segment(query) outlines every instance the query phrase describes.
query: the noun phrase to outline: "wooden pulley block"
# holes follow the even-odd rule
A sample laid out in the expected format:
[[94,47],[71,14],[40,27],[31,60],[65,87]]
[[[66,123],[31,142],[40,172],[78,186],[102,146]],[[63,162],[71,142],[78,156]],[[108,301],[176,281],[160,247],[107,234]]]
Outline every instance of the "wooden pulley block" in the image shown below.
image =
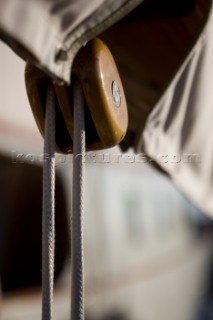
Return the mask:
[[[71,86],[62,86],[53,84],[55,93],[56,103],[56,151],[64,153],[71,153],[73,148],[72,137],[73,139],[73,101],[72,82],[77,78],[80,80],[84,94],[85,104],[86,144],[87,150],[98,150],[110,147],[120,143],[126,133],[128,121],[128,115],[125,97],[118,71],[113,58],[107,46],[100,39],[94,39],[81,48],[76,57],[73,64],[72,71]],[[45,94],[47,85],[51,80],[46,74],[31,64],[27,63],[25,74],[26,87],[30,104],[39,129],[42,135],[44,134],[45,100]]]

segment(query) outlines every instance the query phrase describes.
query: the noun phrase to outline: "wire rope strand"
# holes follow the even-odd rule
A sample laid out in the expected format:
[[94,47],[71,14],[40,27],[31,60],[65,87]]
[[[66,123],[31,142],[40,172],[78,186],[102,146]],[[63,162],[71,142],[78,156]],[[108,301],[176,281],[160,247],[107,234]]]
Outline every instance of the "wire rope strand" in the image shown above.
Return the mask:
[[74,95],[74,125],[73,170],[73,190],[72,205],[71,228],[71,279],[72,283],[71,294],[71,320],[84,320],[84,261],[83,240],[84,242],[83,232],[84,199],[85,162],[85,129],[84,100],[83,93],[80,82],[76,80],[73,85]]
[[55,97],[53,89],[50,84],[47,88],[46,102],[45,121],[44,149],[43,170],[43,197],[42,220],[42,320],[52,320],[53,291],[54,283],[54,265],[55,243]]

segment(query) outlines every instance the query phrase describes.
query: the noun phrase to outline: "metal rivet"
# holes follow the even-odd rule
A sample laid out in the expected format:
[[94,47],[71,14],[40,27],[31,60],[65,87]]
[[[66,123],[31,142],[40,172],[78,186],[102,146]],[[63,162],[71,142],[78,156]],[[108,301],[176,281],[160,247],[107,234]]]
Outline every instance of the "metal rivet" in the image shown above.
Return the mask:
[[115,79],[112,83],[112,92],[113,100],[115,104],[116,107],[120,107],[121,103],[121,97],[120,90],[118,84],[116,80]]
[[64,49],[66,48],[63,48],[62,44],[58,44],[56,45],[55,54],[55,59],[56,63],[62,62],[67,60],[68,57],[67,50]]

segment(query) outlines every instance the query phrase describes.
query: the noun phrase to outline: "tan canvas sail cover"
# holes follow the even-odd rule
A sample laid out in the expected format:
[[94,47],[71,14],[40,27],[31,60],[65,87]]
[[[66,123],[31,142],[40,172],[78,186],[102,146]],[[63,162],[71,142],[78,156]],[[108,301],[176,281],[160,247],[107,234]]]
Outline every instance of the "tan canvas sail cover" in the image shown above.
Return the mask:
[[83,44],[114,23],[134,8],[139,3],[143,0],[89,0],[27,0],[0,0],[0,26],[1,36],[19,55],[36,63],[42,68],[58,79],[66,82],[70,82],[70,70],[73,59],[76,53]]

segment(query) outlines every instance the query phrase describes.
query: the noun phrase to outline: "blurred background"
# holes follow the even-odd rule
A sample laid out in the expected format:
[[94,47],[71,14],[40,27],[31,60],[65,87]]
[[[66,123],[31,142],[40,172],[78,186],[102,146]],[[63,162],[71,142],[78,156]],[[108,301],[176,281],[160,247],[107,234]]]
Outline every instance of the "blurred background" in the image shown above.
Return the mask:
[[[86,164],[85,244],[86,320],[196,320],[213,319],[213,311],[211,305],[213,290],[213,250],[212,240],[213,234],[212,221],[206,217],[180,194],[165,175],[152,168],[149,163],[140,163],[123,160],[129,157],[119,156],[119,164],[115,159],[122,153],[117,147],[98,155],[95,162],[92,156]],[[4,44],[0,42],[0,183],[1,187],[0,202],[0,236],[1,320],[39,319],[41,311],[41,228],[42,164],[43,142],[32,115],[25,90],[24,77],[24,63]],[[71,195],[72,156],[57,156],[56,197],[56,254],[54,307],[55,319],[69,320],[70,296],[70,239],[69,230]],[[134,155],[130,149],[129,154]]]

